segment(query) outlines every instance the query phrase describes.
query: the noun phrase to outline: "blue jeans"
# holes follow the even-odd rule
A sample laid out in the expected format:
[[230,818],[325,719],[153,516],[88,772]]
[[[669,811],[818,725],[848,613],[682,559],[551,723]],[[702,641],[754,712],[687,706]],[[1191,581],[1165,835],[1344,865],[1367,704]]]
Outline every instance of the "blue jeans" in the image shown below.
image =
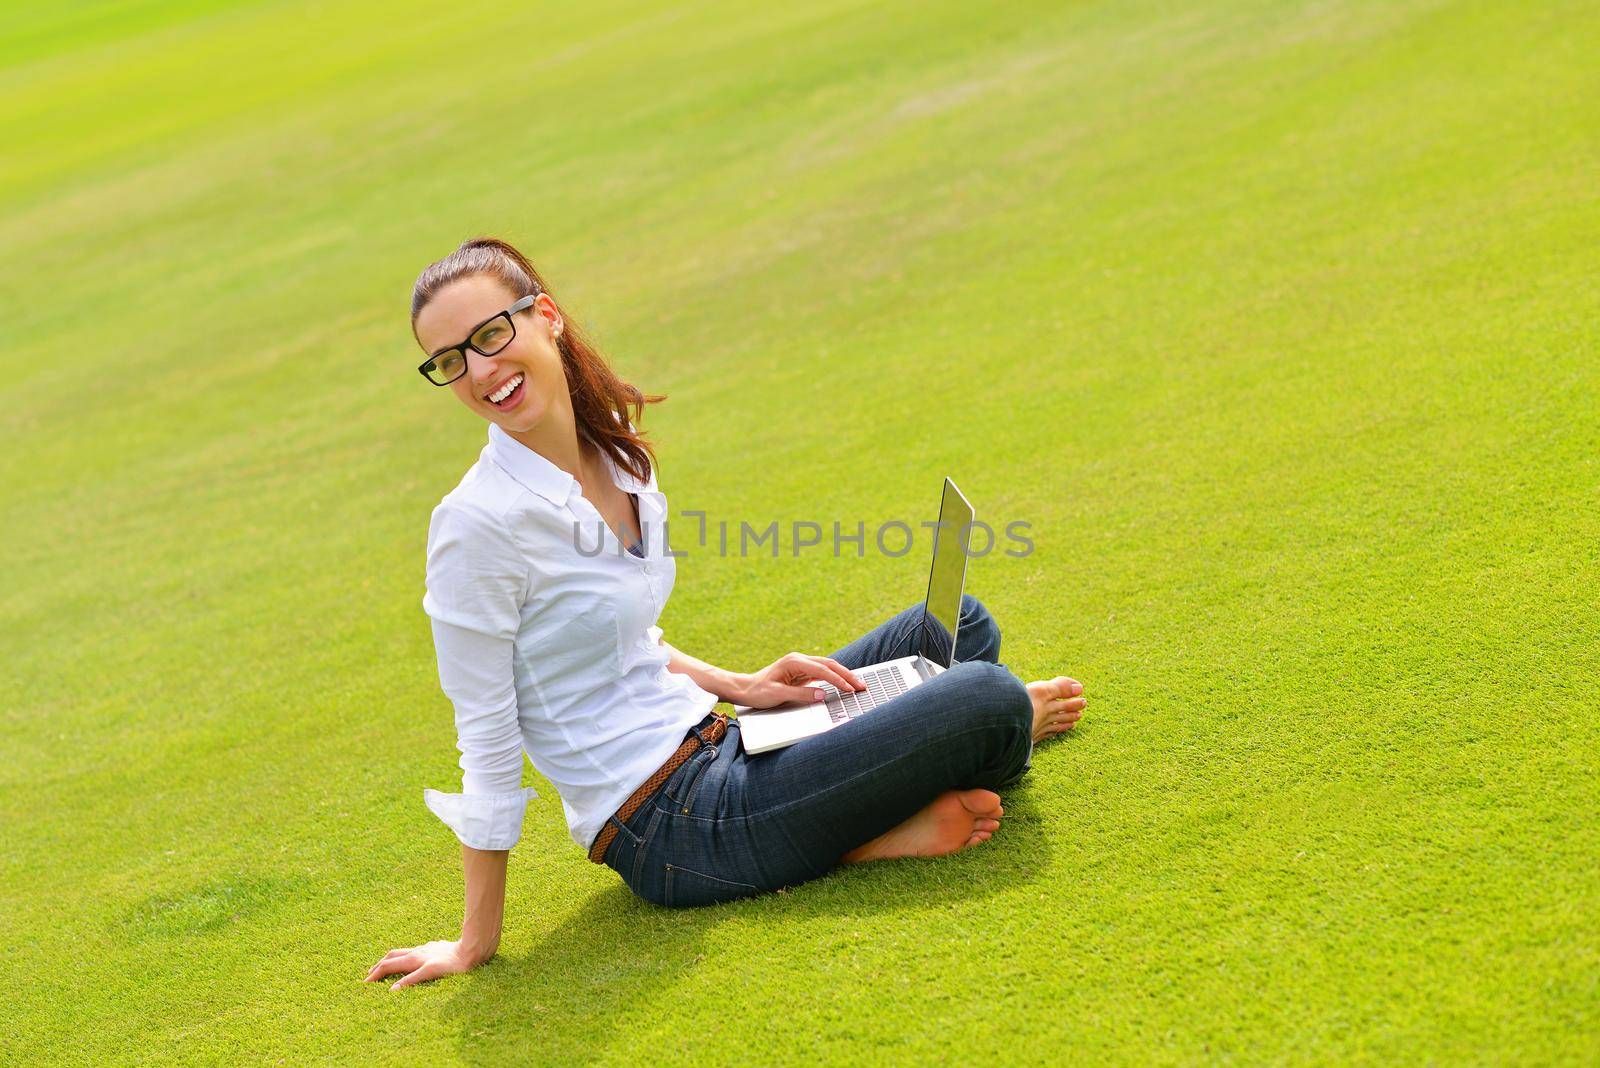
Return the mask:
[[[964,595],[953,667],[854,720],[784,748],[752,756],[743,751],[735,720],[719,745],[699,748],[626,823],[611,819],[618,831],[604,859],[642,899],[668,906],[704,905],[794,885],[830,872],[846,853],[900,824],[948,790],[1008,787],[1029,769],[1032,751],[1032,703],[1024,683],[998,662],[1000,630],[981,601]],[[853,669],[910,654],[923,609],[919,602],[831,655]],[[710,715],[693,731],[710,725]]]

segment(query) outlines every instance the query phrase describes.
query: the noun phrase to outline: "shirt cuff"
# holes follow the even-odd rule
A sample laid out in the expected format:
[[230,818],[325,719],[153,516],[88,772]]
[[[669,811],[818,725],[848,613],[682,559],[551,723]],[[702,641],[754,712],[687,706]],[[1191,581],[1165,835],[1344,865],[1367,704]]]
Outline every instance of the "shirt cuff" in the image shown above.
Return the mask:
[[438,818],[453,830],[462,844],[481,850],[511,849],[519,839],[528,799],[538,797],[534,787],[524,787],[507,793],[485,794],[445,793],[431,788],[424,790],[424,803]]

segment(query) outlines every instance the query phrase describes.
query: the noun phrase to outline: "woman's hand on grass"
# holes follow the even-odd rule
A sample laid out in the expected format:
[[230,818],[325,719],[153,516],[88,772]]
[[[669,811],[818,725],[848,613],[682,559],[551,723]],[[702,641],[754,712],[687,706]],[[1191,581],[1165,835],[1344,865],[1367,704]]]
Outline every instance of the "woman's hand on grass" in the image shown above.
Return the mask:
[[400,973],[401,977],[391,987],[391,991],[413,984],[453,974],[464,973],[479,965],[492,954],[474,954],[464,949],[461,942],[440,940],[415,947],[394,949],[370,970],[364,981],[375,982],[389,975]]
[[841,691],[863,690],[866,686],[851,670],[832,658],[791,652],[760,671],[742,676],[736,702],[752,708],[768,708],[787,703],[823,700],[827,696],[824,689],[806,684],[819,680],[829,683]]

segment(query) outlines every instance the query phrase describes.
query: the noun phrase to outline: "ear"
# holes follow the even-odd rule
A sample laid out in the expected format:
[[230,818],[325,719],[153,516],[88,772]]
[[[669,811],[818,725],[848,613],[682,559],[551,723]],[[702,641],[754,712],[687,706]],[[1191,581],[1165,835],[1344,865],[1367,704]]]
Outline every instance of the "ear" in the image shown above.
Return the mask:
[[559,309],[547,293],[540,293],[534,304],[529,310],[536,316],[542,318],[545,322],[545,327],[553,340],[564,331],[564,321]]

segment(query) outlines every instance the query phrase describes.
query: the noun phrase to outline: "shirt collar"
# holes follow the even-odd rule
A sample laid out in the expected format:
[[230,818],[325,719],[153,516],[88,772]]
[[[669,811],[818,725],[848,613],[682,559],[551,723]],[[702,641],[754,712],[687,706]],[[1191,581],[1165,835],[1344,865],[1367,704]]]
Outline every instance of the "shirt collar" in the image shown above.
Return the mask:
[[[491,423],[488,430],[490,454],[494,461],[522,485],[557,505],[564,505],[577,483],[576,479],[543,456],[512,437],[497,424]],[[618,465],[605,451],[601,449],[601,458],[616,485],[625,492],[647,492],[647,486]]]

